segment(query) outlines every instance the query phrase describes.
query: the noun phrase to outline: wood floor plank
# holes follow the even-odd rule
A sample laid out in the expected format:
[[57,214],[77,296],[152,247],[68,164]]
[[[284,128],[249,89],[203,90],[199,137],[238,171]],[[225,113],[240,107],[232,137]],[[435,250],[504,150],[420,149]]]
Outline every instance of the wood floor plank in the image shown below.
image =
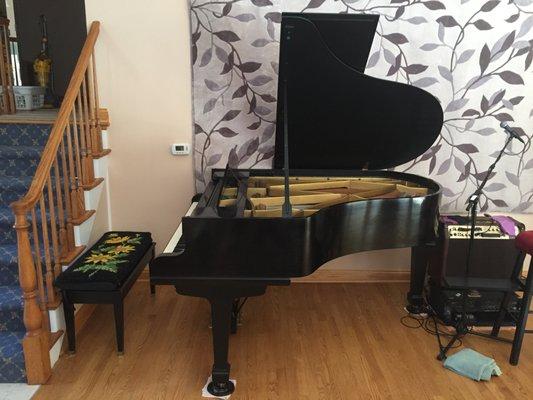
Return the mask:
[[[514,368],[508,362],[510,345],[475,337],[467,337],[464,341],[467,346],[496,359],[505,374],[487,383],[477,383],[445,370],[435,357],[437,352],[436,339],[421,329],[410,329],[400,324],[408,285],[404,283],[364,284],[336,284],[294,284],[289,287],[269,288],[265,296],[250,299],[244,308],[243,325],[230,341],[231,377],[237,380],[237,388],[231,400],[282,400],[425,399],[438,400],[461,399],[528,399],[533,397],[533,335],[526,336],[519,366]],[[127,297],[125,307],[125,356],[116,356],[112,307],[98,306],[93,315],[78,335],[77,352],[75,356],[62,355],[48,384],[41,387],[33,399],[165,399],[188,400],[201,399],[200,390],[209,374],[211,366],[211,332],[209,328],[209,307],[205,300],[180,296],[170,287],[158,287],[156,297],[150,296],[147,282],[138,282]]]

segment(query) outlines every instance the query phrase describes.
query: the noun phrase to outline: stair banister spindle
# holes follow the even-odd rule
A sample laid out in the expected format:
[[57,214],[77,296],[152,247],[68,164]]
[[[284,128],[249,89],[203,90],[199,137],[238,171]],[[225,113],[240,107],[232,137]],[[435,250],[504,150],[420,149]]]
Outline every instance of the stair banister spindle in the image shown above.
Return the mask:
[[76,177],[77,179],[77,184],[82,186],[85,185],[86,177],[87,173],[85,160],[86,156],[86,152],[84,148],[84,139],[82,139],[83,135],[78,134],[80,133],[78,118],[75,105],[72,111],[72,132],[74,140],[74,149],[76,157],[77,171]]
[[97,136],[98,134],[95,115],[96,115],[94,103],[94,94],[92,88],[92,80],[91,69],[92,65],[90,62],[83,82],[83,86],[85,93],[86,106],[87,118],[89,130],[91,141],[91,146],[93,158],[97,156],[99,153]]
[[9,31],[9,20],[4,17],[0,17],[0,75],[1,77],[0,82],[3,89],[2,96],[2,106],[0,109],[0,113],[12,114],[16,112],[15,103],[14,103],[12,70],[10,48],[11,50],[8,31]]
[[71,192],[70,186],[71,184],[71,174],[70,169],[67,163],[66,149],[65,142],[65,138],[69,138],[68,125],[67,126],[64,138],[61,142],[61,146],[60,150],[61,154],[62,177],[64,189],[65,212],[66,226],[66,240],[67,246],[63,254],[63,256],[73,251],[75,247],[74,236],[74,232],[72,220],[73,210],[72,211]]
[[[50,176],[47,183],[47,191],[48,207],[50,215],[50,229],[52,245],[52,278],[54,281],[61,271],[61,266],[59,262],[59,238],[57,226],[58,224],[56,212],[56,205],[54,199],[54,194],[52,180],[52,176]],[[52,281],[52,287],[50,288],[54,293],[55,298],[58,303],[53,306],[54,307],[59,306],[59,296],[57,291]]]
[[8,69],[7,74],[7,87],[6,89],[8,97],[9,106],[13,113],[15,113],[16,109],[14,96],[13,89],[13,77],[12,72],[13,72],[11,56],[10,52],[9,39],[9,30],[7,25],[3,32],[4,37],[5,51],[7,62],[6,64]]
[[39,306],[41,310],[42,315],[43,327],[45,334],[49,340],[50,332],[50,327],[49,318],[46,295],[44,285],[44,279],[42,269],[41,259],[41,255],[38,231],[37,222],[37,215],[34,206],[31,211],[31,216],[32,224],[31,222],[33,237],[33,242],[35,258],[35,265],[37,274],[37,279],[38,285],[37,285],[39,296]]
[[45,265],[45,279],[47,299],[47,306],[56,305],[56,300],[55,291],[53,287],[53,282],[54,278],[52,266],[52,258],[50,252],[50,245],[48,225],[47,217],[46,212],[46,206],[44,196],[44,192],[39,201],[39,205],[41,216],[41,227],[43,242],[43,246]]
[[100,108],[99,101],[98,85],[96,65],[95,54],[94,49],[91,58],[91,74],[93,81],[94,98],[95,110],[95,124],[97,128],[98,133],[97,138],[98,148],[98,152],[103,152],[103,144],[102,140],[100,119],[99,112]]
[[81,163],[77,145],[77,139],[72,140],[73,132],[69,123],[66,128],[67,148],[69,171],[69,177],[70,193],[72,212],[72,220],[76,219],[80,217],[82,213],[80,209],[80,205],[78,195],[80,185]]
[[83,172],[82,183],[84,187],[90,187],[94,180],[93,163],[92,154],[89,143],[87,143],[87,137],[85,129],[85,124],[83,120],[84,119],[82,107],[82,102],[80,96],[78,96],[76,102],[76,112],[80,145],[82,160]]
[[[60,176],[58,158],[54,161],[53,170],[54,172],[53,176],[55,184],[55,194],[57,205],[57,215],[58,225],[59,233],[58,231],[59,247],[59,254],[62,254],[68,246],[67,239],[65,220],[65,216],[66,212],[63,202],[63,198],[61,180]],[[61,146],[59,150],[59,154],[61,157]],[[64,142],[62,140],[61,144]]]
[[93,148],[93,139],[92,134],[95,132],[91,129],[90,120],[90,116],[88,102],[88,96],[85,76],[82,82],[80,96],[81,94],[80,102],[83,118],[84,128],[86,137],[87,155],[87,162],[90,163],[91,178],[90,185],[95,183],[93,156],[94,153]]

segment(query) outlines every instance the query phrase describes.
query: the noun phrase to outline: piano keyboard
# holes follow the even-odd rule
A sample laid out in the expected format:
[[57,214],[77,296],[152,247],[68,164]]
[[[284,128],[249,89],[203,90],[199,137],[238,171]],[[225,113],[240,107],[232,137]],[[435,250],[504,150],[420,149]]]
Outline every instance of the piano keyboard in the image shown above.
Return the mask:
[[[180,223],[177,229],[174,233],[164,250],[164,253],[173,253],[181,238],[182,234],[182,224]],[[197,202],[193,202],[190,207],[185,216],[190,216],[195,209],[198,203]]]

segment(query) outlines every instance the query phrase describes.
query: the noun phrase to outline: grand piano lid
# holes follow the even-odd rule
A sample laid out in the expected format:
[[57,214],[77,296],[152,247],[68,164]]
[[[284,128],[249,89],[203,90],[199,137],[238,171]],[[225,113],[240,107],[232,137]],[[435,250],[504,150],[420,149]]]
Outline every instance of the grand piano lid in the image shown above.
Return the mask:
[[284,85],[287,84],[287,99],[289,154],[289,168],[297,169],[383,169],[401,165],[423,154],[434,142],[440,133],[443,122],[443,111],[437,99],[426,91],[410,85],[371,77],[363,74],[379,17],[374,15],[336,14],[308,14],[283,13],[282,17],[276,136],[274,168],[283,168]]

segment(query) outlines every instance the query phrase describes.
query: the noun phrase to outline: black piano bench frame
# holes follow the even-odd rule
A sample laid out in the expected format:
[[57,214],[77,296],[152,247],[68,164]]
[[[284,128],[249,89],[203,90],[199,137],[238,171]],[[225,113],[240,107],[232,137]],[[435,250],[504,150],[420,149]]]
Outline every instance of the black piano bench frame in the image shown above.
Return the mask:
[[75,329],[74,304],[113,304],[114,308],[114,313],[117,347],[117,351],[119,355],[124,355],[124,299],[143,270],[151,261],[155,255],[155,242],[153,242],[122,285],[115,290],[108,291],[62,289],[63,306],[65,318],[69,354],[75,354],[76,350]]

